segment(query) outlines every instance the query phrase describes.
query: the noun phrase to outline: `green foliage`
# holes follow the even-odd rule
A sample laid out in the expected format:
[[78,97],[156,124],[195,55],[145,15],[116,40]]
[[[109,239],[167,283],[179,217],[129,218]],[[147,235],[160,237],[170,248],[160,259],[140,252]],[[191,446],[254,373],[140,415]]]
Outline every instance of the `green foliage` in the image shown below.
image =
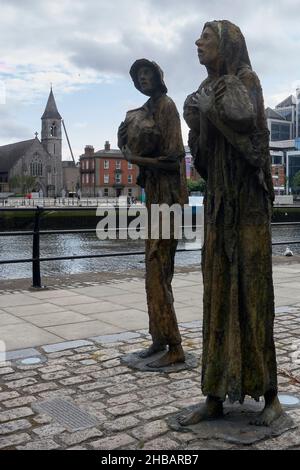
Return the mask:
[[190,179],[187,179],[187,184],[189,192],[195,192],[200,191],[198,192],[205,193],[206,183],[202,178],[198,179],[200,180],[194,181]]
[[36,182],[36,178],[32,176],[18,175],[18,176],[11,177],[9,181],[9,185],[11,190],[17,190],[21,192],[23,196],[24,195],[32,191],[33,187],[34,187]]

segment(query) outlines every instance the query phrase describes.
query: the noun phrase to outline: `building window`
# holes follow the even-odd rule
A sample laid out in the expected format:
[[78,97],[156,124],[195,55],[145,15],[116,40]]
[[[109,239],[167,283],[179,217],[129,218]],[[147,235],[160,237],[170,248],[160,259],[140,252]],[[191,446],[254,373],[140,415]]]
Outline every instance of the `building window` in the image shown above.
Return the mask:
[[86,175],[82,175],[82,183],[84,186],[85,180],[84,176]]
[[56,144],[54,144],[53,151],[54,156],[56,152]]
[[38,177],[43,175],[42,168],[42,163],[38,162],[32,162],[30,165],[30,172],[31,176]]
[[132,175],[128,175],[128,183],[131,184],[132,184]]
[[89,167],[89,160],[86,160],[86,168],[88,171]]
[[89,184],[89,174],[86,174],[86,184]]
[[104,188],[104,197],[108,197],[108,188]]
[[128,163],[128,170],[132,170],[133,168],[133,164],[129,162]]
[[52,137],[56,137],[57,135],[57,127],[55,122],[53,122],[50,128],[50,136]]
[[129,188],[128,191],[128,196],[131,197],[132,197],[132,188]]
[[95,167],[95,161],[93,160],[91,160],[91,169],[93,169],[94,171]]
[[104,169],[109,169],[109,161],[108,160],[104,160]]
[[116,184],[120,184],[121,182],[121,174],[116,174],[115,176],[115,180]]
[[104,184],[109,184],[109,174],[105,174],[104,177]]
[[93,173],[91,176],[91,183],[94,184],[95,182],[95,176]]
[[121,169],[121,161],[116,161],[116,168],[117,170]]

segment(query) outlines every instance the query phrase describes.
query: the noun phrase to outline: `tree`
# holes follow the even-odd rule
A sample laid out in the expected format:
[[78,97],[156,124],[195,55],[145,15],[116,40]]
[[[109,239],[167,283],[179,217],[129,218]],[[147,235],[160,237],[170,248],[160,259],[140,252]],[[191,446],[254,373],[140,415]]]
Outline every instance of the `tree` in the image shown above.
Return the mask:
[[36,178],[32,176],[20,175],[16,175],[18,176],[14,176],[11,178],[9,180],[10,189],[16,191],[18,190],[24,195],[31,191],[33,187],[34,187],[36,182]]
[[187,184],[189,192],[198,192],[205,193],[206,183],[201,177],[200,179],[195,181],[190,179],[187,179]]
[[298,171],[294,176],[292,180],[292,189],[294,193],[298,193],[300,190],[300,171]]

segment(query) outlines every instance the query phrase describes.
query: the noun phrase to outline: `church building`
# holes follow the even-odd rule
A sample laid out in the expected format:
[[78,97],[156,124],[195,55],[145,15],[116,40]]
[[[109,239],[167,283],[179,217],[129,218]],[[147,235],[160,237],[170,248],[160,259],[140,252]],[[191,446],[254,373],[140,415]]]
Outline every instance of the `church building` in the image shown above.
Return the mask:
[[41,139],[38,138],[38,134],[32,139],[7,145],[0,146],[0,193],[22,193],[22,187],[16,187],[16,181],[25,180],[28,176],[32,177],[32,187],[27,189],[31,192],[40,192],[46,197],[60,196],[63,186],[62,151],[62,118],[58,111],[53,92],[51,88],[47,104],[41,119],[42,120]]

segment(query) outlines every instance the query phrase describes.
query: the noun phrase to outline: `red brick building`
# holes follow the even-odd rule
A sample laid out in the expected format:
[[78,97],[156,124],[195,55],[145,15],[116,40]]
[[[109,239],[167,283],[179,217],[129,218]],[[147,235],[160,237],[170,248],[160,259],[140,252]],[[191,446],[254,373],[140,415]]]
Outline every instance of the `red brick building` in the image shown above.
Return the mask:
[[81,191],[82,196],[101,197],[115,197],[124,196],[140,198],[141,189],[136,183],[138,172],[138,167],[126,161],[119,149],[111,149],[108,140],[103,150],[95,152],[93,146],[86,146],[84,154],[80,156],[80,169]]

